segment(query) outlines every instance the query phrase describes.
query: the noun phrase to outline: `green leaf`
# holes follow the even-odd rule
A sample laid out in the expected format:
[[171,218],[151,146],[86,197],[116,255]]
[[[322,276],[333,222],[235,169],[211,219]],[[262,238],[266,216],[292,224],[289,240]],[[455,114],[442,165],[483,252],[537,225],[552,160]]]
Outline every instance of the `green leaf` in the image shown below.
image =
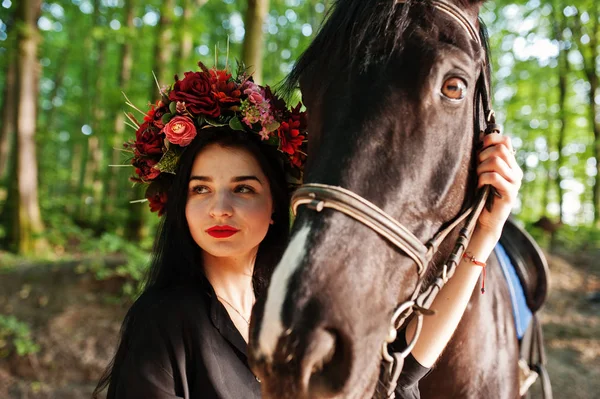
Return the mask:
[[162,123],[166,125],[175,115],[174,114],[166,113],[162,116],[161,121]]
[[280,125],[280,123],[276,121],[274,121],[272,122],[266,126],[266,128],[268,132],[272,132],[278,129]]
[[206,118],[205,121],[210,125],[214,127],[221,127],[229,125],[226,123],[222,123],[212,119]]
[[176,103],[175,101],[171,101],[169,105],[169,110],[171,114],[176,114],[177,112],[176,107]]
[[266,144],[275,146],[279,147],[279,142],[280,142],[278,137],[276,136],[270,136],[268,140],[264,141]]
[[178,146],[172,145],[163,155],[161,159],[154,167],[162,172],[174,174],[176,173],[178,163],[180,158],[183,151]]
[[229,120],[229,127],[233,130],[243,131],[245,130],[242,124],[242,123],[236,115]]

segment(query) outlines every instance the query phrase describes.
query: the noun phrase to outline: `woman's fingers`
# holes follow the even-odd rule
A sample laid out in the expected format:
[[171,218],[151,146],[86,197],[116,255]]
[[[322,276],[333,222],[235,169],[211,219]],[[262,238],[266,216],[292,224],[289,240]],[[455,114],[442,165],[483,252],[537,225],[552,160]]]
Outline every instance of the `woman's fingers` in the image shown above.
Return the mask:
[[512,151],[513,147],[511,142],[510,137],[503,135],[494,133],[483,136],[482,141],[482,149],[485,149],[491,146],[495,145],[502,144]]
[[[511,183],[516,183],[520,181],[518,174],[515,170],[511,168],[506,160],[499,156],[490,156],[477,166],[477,174],[481,177],[485,173],[496,173],[506,180]],[[478,184],[479,188],[484,184],[480,178]]]
[[488,172],[485,172],[479,175],[479,186],[490,185],[494,187],[500,195],[502,199],[507,200],[511,202],[517,198],[517,195],[520,184],[516,184],[509,181],[503,176],[499,173],[492,171]]
[[494,207],[489,211],[485,208],[480,216],[478,222],[480,227],[499,235],[504,224],[510,213],[512,208],[517,201],[517,195],[522,182],[523,173],[516,160],[511,141],[509,137],[496,134],[490,134],[482,138],[482,149],[478,155],[478,159],[479,163],[477,168],[478,180],[478,186],[489,185],[494,187],[500,198],[496,198],[494,202]]
[[501,158],[512,168],[518,167],[515,156],[515,152],[513,149],[510,138],[496,134],[485,136],[483,143],[483,147],[479,154],[478,158],[480,163],[493,156],[498,156]]
[[[483,147],[478,156],[478,160],[480,164],[486,164],[487,166],[496,165],[499,169],[499,171],[504,170],[508,167],[511,170],[515,172],[511,174],[511,180],[516,182],[522,180],[523,174],[516,160],[515,155],[510,138],[496,134],[490,134],[485,137],[483,141]],[[496,159],[491,164],[489,163],[491,159]],[[486,169],[481,172],[489,171]],[[504,161],[503,164],[500,160]]]

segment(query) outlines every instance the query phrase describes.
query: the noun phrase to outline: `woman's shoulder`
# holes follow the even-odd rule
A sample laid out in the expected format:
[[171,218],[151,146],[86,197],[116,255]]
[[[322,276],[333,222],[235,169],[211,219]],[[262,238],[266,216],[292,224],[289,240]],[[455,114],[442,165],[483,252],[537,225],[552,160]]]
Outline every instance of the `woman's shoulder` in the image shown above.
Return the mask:
[[206,291],[201,285],[187,284],[180,284],[175,286],[164,288],[151,288],[144,291],[131,307],[128,313],[128,318],[132,319],[133,323],[139,325],[143,325],[147,323],[159,324],[168,323],[179,323],[186,320],[196,320],[199,322],[208,317],[210,299]]

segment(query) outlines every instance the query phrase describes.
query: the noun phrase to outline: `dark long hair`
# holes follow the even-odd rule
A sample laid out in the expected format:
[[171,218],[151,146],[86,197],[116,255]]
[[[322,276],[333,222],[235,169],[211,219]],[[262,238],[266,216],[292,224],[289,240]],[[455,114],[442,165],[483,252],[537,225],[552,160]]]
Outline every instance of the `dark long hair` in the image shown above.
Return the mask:
[[[227,148],[237,148],[249,151],[255,158],[269,181],[273,204],[274,213],[272,218],[274,222],[270,227],[258,250],[252,279],[255,296],[259,298],[266,294],[266,289],[274,268],[285,250],[289,234],[289,216],[290,194],[287,184],[280,154],[275,148],[260,143],[259,137],[242,131],[236,131],[226,128],[204,129],[185,150],[180,160],[177,173],[171,178],[166,211],[159,226],[152,253],[152,258],[141,297],[150,291],[164,290],[191,281],[198,281],[201,288],[203,284],[209,284],[203,275],[201,249],[192,238],[185,214],[187,195],[188,181],[194,161],[198,153],[211,144],[217,144]],[[110,384],[115,381],[128,352],[130,344],[130,327],[133,323],[131,308],[122,324],[120,341],[116,354],[107,367],[92,395],[94,399]],[[110,388],[107,396],[110,398]]]

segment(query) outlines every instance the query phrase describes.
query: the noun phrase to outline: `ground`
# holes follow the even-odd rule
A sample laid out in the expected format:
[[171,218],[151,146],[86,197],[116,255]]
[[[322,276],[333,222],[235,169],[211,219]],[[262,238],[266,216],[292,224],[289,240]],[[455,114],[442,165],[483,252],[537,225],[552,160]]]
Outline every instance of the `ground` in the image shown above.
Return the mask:
[[[20,357],[15,354],[0,359],[0,398],[54,398],[58,399],[89,398],[96,383],[114,351],[121,322],[129,305],[128,301],[118,298],[123,281],[114,279],[98,282],[81,261],[55,265],[28,265],[9,272],[0,270],[0,314],[13,316],[32,325],[33,339],[41,346],[37,354]],[[554,397],[558,399],[567,398],[587,399],[598,398],[600,390],[600,264],[600,253],[576,254],[548,255],[551,272],[551,293],[542,314],[548,359],[548,367],[554,390]],[[532,398],[540,397],[534,389]],[[0,342],[0,349],[8,344]]]

